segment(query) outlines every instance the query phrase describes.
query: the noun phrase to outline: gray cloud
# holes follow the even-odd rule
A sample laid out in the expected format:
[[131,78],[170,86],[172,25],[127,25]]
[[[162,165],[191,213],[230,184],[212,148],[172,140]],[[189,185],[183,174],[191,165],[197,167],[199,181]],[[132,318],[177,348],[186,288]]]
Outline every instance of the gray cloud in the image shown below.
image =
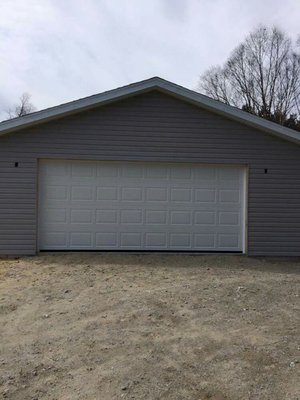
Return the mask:
[[32,101],[40,109],[157,75],[193,89],[201,73],[211,65],[223,62],[231,51],[244,37],[249,31],[259,24],[278,25],[294,38],[300,33],[299,22],[300,5],[299,0],[254,0],[250,1],[232,0],[154,0],[150,2],[137,0],[42,0],[2,0],[0,8],[0,80],[1,84],[0,97],[0,118],[4,116],[2,109],[16,102],[21,93],[26,91],[32,94]]

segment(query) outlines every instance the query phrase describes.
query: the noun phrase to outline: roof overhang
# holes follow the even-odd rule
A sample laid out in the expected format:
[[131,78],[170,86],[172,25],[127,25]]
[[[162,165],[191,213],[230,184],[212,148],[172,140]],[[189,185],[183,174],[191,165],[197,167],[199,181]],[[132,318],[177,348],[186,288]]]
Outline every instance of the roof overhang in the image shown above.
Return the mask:
[[20,130],[49,121],[114,102],[143,93],[154,90],[160,91],[204,109],[231,119],[289,141],[300,144],[300,133],[293,130],[243,111],[237,108],[230,106],[201,94],[178,85],[158,77],[154,77],[149,79],[91,96],[36,112],[17,118],[1,122],[0,125],[0,136],[7,133]]

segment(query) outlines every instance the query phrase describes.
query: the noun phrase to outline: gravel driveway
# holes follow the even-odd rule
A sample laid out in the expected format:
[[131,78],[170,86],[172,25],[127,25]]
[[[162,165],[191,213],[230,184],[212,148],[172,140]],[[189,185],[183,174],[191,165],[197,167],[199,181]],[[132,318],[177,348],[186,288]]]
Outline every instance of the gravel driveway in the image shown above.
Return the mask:
[[242,256],[208,255],[94,253],[44,253],[39,256],[0,260],[0,398],[17,400],[38,399],[61,399],[65,400],[88,399],[147,399],[232,400],[239,399],[300,400],[300,259],[288,259],[249,258]]

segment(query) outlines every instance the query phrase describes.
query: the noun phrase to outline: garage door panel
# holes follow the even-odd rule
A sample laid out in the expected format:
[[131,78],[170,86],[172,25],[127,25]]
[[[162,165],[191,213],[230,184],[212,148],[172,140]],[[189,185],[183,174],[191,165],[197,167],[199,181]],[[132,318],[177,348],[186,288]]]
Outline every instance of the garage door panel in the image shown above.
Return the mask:
[[206,166],[201,165],[194,167],[194,173],[195,179],[199,180],[209,186],[212,186],[217,178],[217,168],[216,168],[212,166]]
[[142,234],[138,232],[121,232],[120,235],[120,247],[123,248],[136,248],[140,249],[142,246]]
[[217,195],[216,197],[217,192],[215,189],[211,188],[202,188],[200,189],[195,189],[195,202],[200,203],[216,203],[216,201]]
[[194,247],[199,250],[211,250],[215,249],[216,241],[216,235],[213,233],[209,233],[205,232],[203,233],[199,233],[195,234],[194,239]]
[[219,190],[239,190],[240,188],[240,182],[225,180],[221,180],[217,181],[217,182]]
[[42,167],[43,171],[43,176],[47,177],[47,180],[51,180],[60,179],[58,178],[69,176],[70,172],[69,172],[72,165],[71,163],[58,162],[56,163],[44,163]]
[[173,164],[120,162],[54,161],[46,160],[40,162],[39,179],[39,249],[125,249],[227,251],[241,251],[243,247],[244,213],[244,169],[241,167],[193,164]]
[[180,165],[173,165],[173,166],[170,170],[170,177],[171,181],[172,179],[176,181],[181,180],[187,181],[192,179],[192,167],[188,166]]
[[168,192],[167,188],[163,187],[147,187],[145,191],[145,200],[149,202],[166,202],[168,199]]
[[192,236],[188,233],[183,233],[180,232],[176,233],[170,233],[170,248],[173,249],[192,249]]
[[97,232],[95,236],[96,240],[95,245],[95,247],[107,249],[108,248],[113,249],[118,247],[118,234],[115,232],[107,232],[103,233],[101,232]]
[[165,167],[161,165],[153,166],[149,166],[149,165],[145,167],[145,178],[149,179],[150,184],[152,179],[155,182],[157,182],[158,178],[160,180],[166,181],[165,180],[170,178],[169,169],[168,167]]
[[189,204],[192,200],[192,192],[193,192],[191,188],[171,188],[170,191],[170,200],[173,202],[184,203],[188,202]]
[[93,248],[93,236],[91,232],[84,232],[80,231],[82,232],[71,232],[70,235],[70,246],[73,248],[83,248],[87,247],[89,248]]
[[110,178],[117,178],[119,174],[119,166],[115,165],[101,164],[99,166],[99,164],[95,166],[96,172],[96,176],[101,179]]
[[68,233],[64,230],[63,232],[57,231],[52,231],[50,230],[45,233],[42,233],[40,237],[41,242],[43,243],[46,248],[52,249],[59,249],[61,248],[66,249],[67,247],[67,239]]
[[215,225],[216,223],[216,212],[214,211],[208,211],[205,210],[201,211],[196,211],[194,215],[194,224],[198,225]]
[[222,203],[240,203],[240,196],[241,194],[239,189],[220,189],[218,193],[219,202]]
[[219,247],[226,250],[234,249],[239,246],[239,236],[236,234],[219,234],[218,237],[218,247]]
[[56,224],[59,223],[64,223],[64,225],[67,221],[67,212],[65,208],[59,208],[49,209],[48,207],[47,212],[49,220]]
[[168,242],[167,243],[168,238],[167,237],[167,233],[155,232],[147,232],[145,235],[145,244],[146,248],[167,248]]
[[68,188],[64,185],[56,185],[52,184],[54,185],[47,185],[45,189],[45,194],[47,199],[52,200],[59,200],[57,201],[66,200],[68,197]]
[[111,223],[115,224],[119,222],[118,214],[119,214],[118,210],[108,209],[106,210],[96,210],[96,223],[101,224],[111,224]]
[[[239,227],[233,226],[226,226],[225,228],[217,224],[213,225],[204,224],[202,225],[191,225],[189,228],[189,232],[192,234],[202,233],[217,234],[225,232],[226,234],[230,234],[235,233],[239,231]],[[173,227],[172,226],[172,231],[176,232],[180,232],[182,228],[178,225]]]
[[143,199],[143,190],[142,188],[134,187],[124,187],[122,188],[121,189],[121,200],[128,201],[142,201]]
[[145,215],[145,223],[148,224],[167,224],[168,218],[168,211],[164,210],[146,210]]
[[117,201],[118,199],[118,187],[116,186],[106,186],[104,185],[100,187],[97,187],[97,200],[104,200],[104,201],[108,200],[113,201]]
[[94,212],[92,210],[86,209],[88,210],[82,209],[72,209],[70,215],[70,221],[72,224],[75,223],[92,223],[94,218],[93,217]]
[[230,183],[231,182],[239,183],[240,179],[240,170],[235,167],[228,166],[225,168],[216,170],[218,171],[218,179],[221,181],[226,181]]
[[218,213],[225,212],[238,212],[242,217],[243,213],[243,209],[245,209],[241,206],[240,205],[242,201],[241,199],[239,203],[219,203],[216,208],[218,212]]
[[121,210],[120,217],[120,223],[123,224],[133,224],[131,225],[142,224],[143,222],[143,214],[142,210],[139,210],[134,209],[130,210]]
[[189,210],[184,211],[182,210],[177,210],[175,211],[171,211],[170,218],[170,222],[172,226],[180,224],[181,225],[191,225],[192,223],[192,212]]
[[70,200],[73,201],[83,201],[89,200],[89,201],[93,200],[94,196],[94,188],[90,186],[72,186],[71,189],[71,196]]
[[144,167],[142,164],[136,163],[132,163],[130,164],[126,164],[125,166],[121,166],[120,169],[120,176],[124,178],[129,178],[129,181],[133,179],[133,180],[144,177]]
[[78,177],[80,178],[84,177],[88,178],[93,176],[94,174],[94,166],[90,164],[84,164],[72,163],[71,166],[71,177],[74,178]]
[[226,211],[223,211],[219,212],[219,224],[222,225],[231,225],[235,226],[240,225],[241,221],[240,220],[240,213],[238,212]]

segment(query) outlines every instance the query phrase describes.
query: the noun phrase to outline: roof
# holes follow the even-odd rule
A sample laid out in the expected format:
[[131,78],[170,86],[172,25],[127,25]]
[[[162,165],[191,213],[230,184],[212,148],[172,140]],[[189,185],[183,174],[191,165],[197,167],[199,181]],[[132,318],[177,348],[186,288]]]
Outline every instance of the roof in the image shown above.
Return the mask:
[[0,123],[0,135],[19,130],[69,115],[110,103],[139,94],[155,90],[168,94],[207,110],[234,120],[281,138],[300,144],[300,133],[259,117],[253,115],[234,107],[208,97],[199,93],[158,77],[154,77],[149,79],[138,82],[108,91],[70,102],[49,108],[20,117],[5,121]]

